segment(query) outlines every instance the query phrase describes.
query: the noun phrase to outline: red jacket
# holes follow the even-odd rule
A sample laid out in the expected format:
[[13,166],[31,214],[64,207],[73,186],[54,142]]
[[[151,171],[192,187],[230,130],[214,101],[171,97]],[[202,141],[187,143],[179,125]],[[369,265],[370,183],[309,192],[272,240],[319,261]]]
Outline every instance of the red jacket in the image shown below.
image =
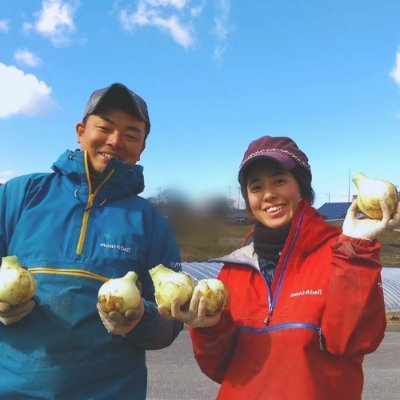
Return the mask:
[[375,350],[383,339],[386,323],[383,293],[381,282],[381,266],[378,243],[354,239],[345,236],[336,228],[329,226],[308,203],[300,203],[292,222],[292,227],[280,259],[270,292],[263,276],[258,268],[252,245],[243,248],[222,259],[224,264],[219,277],[226,285],[230,294],[230,303],[216,327],[190,329],[195,356],[202,371],[212,379],[222,384],[217,399],[298,400],[350,400],[361,399],[363,380],[362,364],[364,355]]

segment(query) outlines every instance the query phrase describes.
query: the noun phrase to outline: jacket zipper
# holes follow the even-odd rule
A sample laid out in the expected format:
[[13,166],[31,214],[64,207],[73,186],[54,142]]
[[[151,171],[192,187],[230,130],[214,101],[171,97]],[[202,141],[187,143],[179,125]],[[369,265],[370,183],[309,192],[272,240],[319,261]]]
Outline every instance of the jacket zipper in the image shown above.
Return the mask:
[[92,188],[89,171],[88,158],[86,150],[84,153],[84,160],[86,176],[88,184],[88,194],[89,192],[87,204],[84,211],[80,233],[77,247],[76,252],[77,255],[81,255],[86,235],[90,211],[93,205],[96,196],[101,188],[108,180],[112,175],[116,169],[112,169],[110,172],[98,186],[92,194]]
[[270,320],[279,295],[282,283],[283,278],[287,264],[297,238],[302,222],[304,212],[302,212],[299,219],[299,222],[296,229],[295,234],[292,241],[291,240],[290,246],[283,262],[281,272],[279,277],[276,291],[274,296],[271,300],[270,287],[269,289],[268,285],[266,281],[268,292],[268,301],[269,307],[268,314],[263,321],[265,325],[269,325]]
[[314,330],[318,333],[320,350],[325,350],[324,342],[324,338],[321,327],[313,324],[305,323],[284,323],[268,327],[262,328],[240,327],[239,330],[249,332],[255,333],[259,333],[270,332],[283,329],[294,329],[292,328],[309,329]]

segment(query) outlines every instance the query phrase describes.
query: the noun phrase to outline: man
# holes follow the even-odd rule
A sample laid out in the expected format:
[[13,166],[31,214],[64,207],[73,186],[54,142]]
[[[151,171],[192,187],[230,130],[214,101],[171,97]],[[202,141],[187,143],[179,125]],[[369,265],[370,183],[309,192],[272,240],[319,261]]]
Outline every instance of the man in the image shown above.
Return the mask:
[[[83,120],[75,126],[81,150],[65,152],[52,166],[54,172],[33,174],[9,180],[0,190],[0,256],[16,255],[21,265],[26,266],[36,277],[37,291],[33,300],[14,306],[0,301],[0,399],[146,399],[147,373],[145,362],[145,350],[162,348],[171,344],[183,326],[179,323],[165,320],[160,317],[154,299],[154,289],[148,270],[161,263],[176,270],[180,270],[179,253],[168,223],[149,202],[138,196],[144,187],[142,169],[137,163],[144,149],[150,126],[147,106],[143,99],[123,85],[116,83],[92,94],[86,107]],[[102,283],[111,278],[121,277],[131,270],[138,273],[142,292],[142,302],[138,309],[106,314],[96,310],[97,294]]]

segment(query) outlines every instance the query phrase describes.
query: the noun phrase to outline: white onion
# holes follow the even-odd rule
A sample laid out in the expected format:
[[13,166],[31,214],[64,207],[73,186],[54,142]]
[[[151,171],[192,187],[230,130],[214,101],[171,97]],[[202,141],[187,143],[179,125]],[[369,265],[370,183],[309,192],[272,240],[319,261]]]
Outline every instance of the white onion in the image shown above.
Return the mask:
[[223,282],[218,279],[209,278],[200,280],[194,290],[195,292],[199,291],[205,299],[207,304],[206,309],[207,315],[212,315],[223,310],[227,303],[229,298],[228,291]]
[[107,314],[112,311],[115,311],[123,313],[129,309],[135,309],[139,308],[141,301],[141,294],[137,286],[138,275],[134,271],[129,271],[126,275],[120,278],[111,279],[103,284],[100,288],[98,294],[98,301],[100,309]]
[[171,310],[171,303],[174,298],[178,298],[178,301],[181,306],[188,302],[191,298],[194,286],[194,281],[189,275],[182,272],[176,272],[161,264],[149,270],[150,275],[154,283],[156,304],[165,306],[169,310]]
[[0,301],[6,302],[12,305],[21,304],[31,299],[34,295],[36,291],[36,283],[34,277],[30,271],[20,266],[17,256],[8,256],[2,258],[2,262],[0,270]]
[[397,207],[398,200],[398,196],[396,188],[393,184],[388,181],[384,180],[371,178],[359,172],[353,179],[353,181],[357,187],[358,192],[357,203],[358,208],[367,216],[373,219],[382,219],[382,211],[380,203],[380,200],[384,200],[387,205],[391,215],[394,213]]

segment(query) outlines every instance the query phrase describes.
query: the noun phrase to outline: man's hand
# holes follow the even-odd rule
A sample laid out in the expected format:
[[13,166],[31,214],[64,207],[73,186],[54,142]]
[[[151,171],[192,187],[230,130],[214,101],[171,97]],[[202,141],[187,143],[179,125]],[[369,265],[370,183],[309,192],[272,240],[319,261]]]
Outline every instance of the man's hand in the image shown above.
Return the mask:
[[0,301],[0,322],[5,325],[9,325],[13,324],[17,322],[23,318],[31,312],[35,305],[35,302],[32,300],[27,300],[29,301],[16,305],[11,305],[8,303]]
[[178,298],[174,298],[171,304],[171,311],[162,305],[158,306],[159,313],[164,318],[170,320],[177,320],[195,328],[211,327],[217,324],[220,320],[222,311],[210,316],[206,316],[206,300],[199,291],[195,290],[188,307],[181,309],[181,305],[179,303]]
[[386,230],[390,230],[400,225],[400,201],[392,218],[390,218],[390,214],[387,206],[385,202],[381,200],[381,207],[383,216],[382,220],[370,219],[360,219],[356,218],[357,208],[356,200],[354,200],[347,212],[342,228],[343,234],[350,237],[368,240],[372,241],[380,236],[380,234]]
[[142,301],[139,308],[135,309],[129,309],[123,313],[112,311],[107,314],[102,311],[99,307],[99,304],[97,304],[97,309],[104,326],[110,334],[117,335],[124,335],[128,333],[134,329],[140,321],[144,313],[144,307]]

